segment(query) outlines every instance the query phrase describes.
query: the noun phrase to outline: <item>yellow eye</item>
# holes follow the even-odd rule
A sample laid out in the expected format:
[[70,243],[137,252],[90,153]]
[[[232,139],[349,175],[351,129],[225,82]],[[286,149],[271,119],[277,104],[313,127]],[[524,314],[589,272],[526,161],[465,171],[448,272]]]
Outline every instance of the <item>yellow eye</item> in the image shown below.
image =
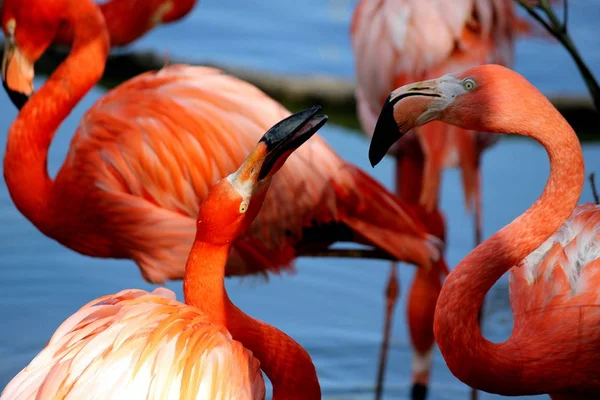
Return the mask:
[[248,203],[245,201],[244,201],[240,204],[239,211],[241,213],[245,213],[247,211],[248,207]]
[[468,91],[469,91],[473,90],[476,86],[475,80],[468,78],[463,81],[463,87]]

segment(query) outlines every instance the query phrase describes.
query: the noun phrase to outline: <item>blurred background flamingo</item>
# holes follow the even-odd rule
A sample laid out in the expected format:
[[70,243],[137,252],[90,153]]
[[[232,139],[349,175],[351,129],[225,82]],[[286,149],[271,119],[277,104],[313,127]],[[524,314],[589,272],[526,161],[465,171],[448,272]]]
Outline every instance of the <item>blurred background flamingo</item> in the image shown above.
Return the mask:
[[[357,112],[364,133],[372,135],[379,112],[389,93],[395,88],[410,82],[488,62],[512,66],[514,40],[518,32],[537,32],[537,30],[516,16],[512,0],[496,0],[449,2],[429,0],[360,0],[354,12],[351,28],[352,45],[355,56]],[[417,129],[393,147],[392,151],[396,158],[396,190],[402,199],[411,203],[423,205],[426,213],[421,217],[427,222],[428,228],[443,240],[447,240],[444,218],[439,209],[439,195],[442,169],[449,167],[460,167],[466,206],[475,213],[475,243],[479,244],[482,235],[480,169],[482,152],[497,140],[498,136],[456,128],[437,121]],[[429,271],[416,271],[410,290],[407,311],[410,336],[414,350],[412,399],[425,399],[431,366],[431,353],[434,341],[433,332],[433,316],[442,281],[448,270],[443,258]],[[381,397],[385,367],[389,328],[384,336],[377,382],[377,400]],[[387,300],[386,320],[390,319],[397,299],[393,297]],[[397,286],[395,268],[395,264],[391,264],[388,285]],[[388,124],[393,133],[396,129],[395,124]]]
[[[550,176],[541,197],[525,212],[480,245],[456,266],[444,283],[435,313],[434,332],[441,351],[451,371],[467,385],[486,391],[510,396],[549,393],[553,399],[598,398],[600,387],[597,372],[600,365],[600,314],[597,310],[600,303],[600,206],[589,203],[576,207],[583,188],[584,162],[579,140],[570,125],[541,93],[519,74],[499,65],[485,65],[435,79],[413,83],[394,90],[384,105],[373,136],[369,156],[373,165],[378,163],[392,144],[407,131],[428,121],[442,121],[466,129],[520,135],[537,140],[547,151],[550,162]],[[482,336],[477,317],[485,295],[496,281],[510,269],[510,294],[515,320],[513,334],[504,343],[491,343]],[[392,134],[387,125],[389,118],[397,122],[398,132]]]
[[225,266],[235,238],[249,227],[261,208],[272,177],[293,151],[309,139],[327,120],[327,116],[317,115],[318,106],[287,117],[267,131],[238,170],[211,187],[200,207],[195,238],[185,269],[184,286],[185,304],[175,301],[175,292],[160,288],[151,293],[133,289],[102,297],[87,304],[62,324],[38,357],[9,383],[0,398],[6,400],[23,400],[35,398],[67,399],[78,398],[163,398],[227,400],[232,399],[265,399],[265,389],[261,368],[273,383],[273,400],[321,400],[320,388],[315,369],[308,353],[286,334],[269,325],[248,316],[230,301],[224,288]]

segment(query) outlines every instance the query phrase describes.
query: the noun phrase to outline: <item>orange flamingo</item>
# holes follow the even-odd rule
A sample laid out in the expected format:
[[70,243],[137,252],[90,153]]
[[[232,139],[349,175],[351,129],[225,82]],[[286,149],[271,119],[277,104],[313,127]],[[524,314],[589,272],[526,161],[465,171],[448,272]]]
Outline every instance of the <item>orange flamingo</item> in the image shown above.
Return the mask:
[[[600,394],[600,311],[600,205],[586,204],[576,207],[584,182],[583,156],[576,134],[563,117],[537,89],[517,73],[499,65],[485,65],[435,79],[406,85],[392,92],[382,110],[372,139],[369,155],[372,165],[377,164],[392,144],[409,129],[437,120],[465,129],[521,135],[535,139],[545,147],[550,159],[550,176],[542,195],[526,212],[486,240],[462,260],[446,279],[438,300],[434,321],[435,338],[452,373],[465,383],[483,391],[506,395],[550,394],[553,399],[596,399]],[[502,343],[492,343],[483,338],[477,319],[485,294],[500,277],[510,269],[510,301],[514,314],[514,329],[510,338]],[[399,127],[394,134],[389,128],[390,122]]]
[[[98,5],[105,19],[110,39],[111,46],[125,46],[135,41],[147,33],[160,23],[168,23],[176,21],[187,15],[196,4],[197,0],[111,0]],[[75,35],[72,25],[63,25],[59,30],[54,42],[59,44],[72,45]]]
[[268,131],[236,172],[218,181],[209,191],[199,209],[196,237],[187,262],[183,284],[185,303],[177,302],[173,292],[162,287],[151,293],[133,289],[98,298],[84,306],[61,325],[41,353],[7,385],[1,396],[2,400],[99,398],[116,399],[134,398],[155,399],[173,398],[186,399],[264,399],[265,389],[261,367],[273,383],[273,399],[321,399],[320,388],[315,368],[307,352],[296,342],[278,329],[248,316],[231,302],[226,293],[224,282],[225,265],[234,240],[249,226],[261,208],[273,174],[282,166],[288,156],[325,124],[327,117],[316,114],[320,107],[314,107],[286,118]]
[[[101,77],[108,50],[108,38],[102,16],[95,4],[88,0],[5,0],[2,20],[7,46],[2,71],[7,91],[18,105],[25,104],[10,129],[4,163],[5,180],[15,205],[41,232],[79,253],[97,257],[129,258],[135,261],[146,280],[157,283],[182,278],[186,259],[193,241],[198,204],[206,195],[211,184],[235,170],[267,127],[289,115],[288,111],[253,86],[209,68],[173,66],[132,79],[106,94],[85,116],[73,140],[66,161],[53,181],[48,175],[46,165],[48,147],[57,128],[79,100]],[[325,249],[333,242],[343,240],[370,245],[400,259],[426,266],[439,257],[440,242],[426,231],[413,208],[407,207],[367,174],[341,159],[322,139],[316,137],[293,156],[273,181],[274,190],[266,198],[267,206],[247,232],[237,239],[227,264],[227,275],[275,272],[291,267],[296,254],[306,249]],[[50,44],[63,21],[73,26],[78,35],[69,56],[30,100],[25,101],[32,90],[33,63]]]
[[[351,37],[355,59],[357,111],[363,129],[368,135],[372,135],[378,113],[390,91],[410,82],[489,62],[508,65],[512,63],[514,32],[535,32],[534,28],[515,17],[513,0],[467,0],[458,2],[423,0],[360,0],[355,9],[351,26]],[[392,149],[396,159],[396,190],[402,199],[411,203],[420,203],[426,208],[421,216],[432,233],[445,241],[445,221],[439,209],[439,189],[442,169],[446,167],[460,167],[467,208],[475,210],[475,242],[481,242],[480,159],[483,151],[495,142],[496,135],[460,129],[437,122],[417,129]],[[426,397],[431,365],[431,353],[434,342],[433,329],[433,316],[443,277],[449,272],[444,260],[440,260],[430,271],[418,270],[411,285],[407,306],[408,323],[413,352],[412,399],[422,399]],[[389,329],[385,328],[378,378],[376,399],[381,398]],[[391,319],[397,296],[397,292],[392,292],[387,301],[386,322]],[[392,263],[388,285],[398,286],[395,267]]]

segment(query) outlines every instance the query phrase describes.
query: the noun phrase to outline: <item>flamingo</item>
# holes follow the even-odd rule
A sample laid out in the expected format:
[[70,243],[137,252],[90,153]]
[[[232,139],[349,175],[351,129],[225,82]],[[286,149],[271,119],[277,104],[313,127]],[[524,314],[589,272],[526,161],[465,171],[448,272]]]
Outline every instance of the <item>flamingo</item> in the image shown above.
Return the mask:
[[[379,111],[390,91],[410,82],[485,63],[512,64],[514,36],[516,32],[537,33],[532,26],[516,17],[512,0],[477,0],[449,1],[425,0],[359,0],[354,12],[350,32],[355,59],[357,112],[363,131],[368,135],[372,135]],[[417,129],[392,149],[396,159],[396,191],[403,200],[424,205],[421,218],[432,232],[445,241],[445,220],[439,208],[439,189],[442,169],[446,167],[460,167],[467,208],[475,211],[475,243],[481,242],[481,216],[480,159],[484,150],[496,142],[497,136],[458,128],[436,122]],[[417,270],[410,288],[407,306],[408,327],[413,350],[412,399],[425,399],[430,375],[433,343],[433,316],[443,277],[448,273],[448,265],[442,259],[430,270]],[[390,322],[397,298],[397,292],[392,291],[388,298],[386,309],[386,322],[379,369],[376,399],[381,397]],[[397,286],[396,266],[392,263],[387,285]]]
[[151,293],[141,290],[131,289],[98,298],[82,307],[58,328],[45,348],[5,387],[0,400],[105,398],[110,399],[264,399],[265,387],[260,368],[267,374],[273,385],[273,399],[321,399],[320,388],[315,368],[308,353],[290,337],[272,326],[252,318],[235,306],[228,298],[224,283],[225,264],[234,240],[249,226],[261,208],[272,177],[292,152],[311,137],[328,119],[318,113],[320,107],[314,107],[287,117],[267,131],[237,171],[219,181],[211,187],[199,209],[196,236],[187,262],[183,284],[185,303],[176,301],[174,292],[161,287]]
[[[9,130],[3,171],[10,195],[18,209],[45,235],[82,254],[97,257],[128,258],[134,260],[146,281],[156,283],[183,278],[185,262],[193,241],[198,205],[214,182],[236,170],[265,130],[290,114],[287,110],[250,84],[225,75],[216,69],[180,65],[141,75],[110,91],[86,113],[72,141],[67,158],[53,181],[48,175],[46,165],[48,147],[58,126],[82,97],[101,77],[109,46],[105,23],[97,6],[89,0],[5,0],[2,22],[7,44],[2,70],[4,83],[12,99],[22,109]],[[267,205],[248,231],[237,239],[227,263],[226,275],[241,275],[292,270],[292,261],[302,249],[323,249],[340,240],[371,245],[393,256],[426,267],[439,257],[441,242],[426,230],[413,207],[405,205],[364,172],[343,160],[319,137],[315,137],[293,156],[273,181],[274,190],[265,200]],[[71,53],[41,88],[27,100],[32,91],[33,63],[50,44],[63,21],[72,25],[77,36]]]
[[[98,5],[104,16],[110,39],[111,46],[126,46],[143,36],[160,23],[168,23],[176,21],[186,16],[196,4],[197,0],[111,0]],[[59,30],[54,42],[58,44],[71,45],[75,36],[72,25],[63,25]]]
[[[377,164],[395,141],[410,129],[434,121],[441,121],[464,129],[521,135],[535,139],[545,147],[550,159],[550,176],[541,197],[525,212],[474,249],[449,274],[441,290],[434,316],[434,334],[440,350],[453,374],[464,383],[483,391],[505,395],[550,394],[552,399],[596,399],[600,394],[600,255],[600,206],[590,203],[577,206],[584,182],[584,163],[580,144],[574,131],[546,97],[518,73],[499,65],[484,65],[461,72],[403,86],[391,92],[381,111],[369,150],[370,163]],[[510,271],[510,298],[514,316],[514,329],[509,339],[502,343],[492,343],[483,338],[477,319],[485,294],[506,271]]]

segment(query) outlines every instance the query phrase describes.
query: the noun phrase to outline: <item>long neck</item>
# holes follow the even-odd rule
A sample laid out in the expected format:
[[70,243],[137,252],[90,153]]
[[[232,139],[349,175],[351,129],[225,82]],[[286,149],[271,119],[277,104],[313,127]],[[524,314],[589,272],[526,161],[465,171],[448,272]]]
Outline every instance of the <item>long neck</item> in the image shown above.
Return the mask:
[[[519,341],[518,332],[514,332],[508,341],[498,344],[492,343],[483,338],[478,324],[477,315],[482,305],[484,296],[496,281],[506,272],[537,248],[565,222],[577,204],[584,182],[583,157],[578,139],[569,125],[543,96],[537,93],[537,102],[523,109],[536,109],[536,117],[520,118],[519,110],[509,113],[512,117],[504,118],[501,125],[490,131],[509,133],[517,133],[534,138],[544,146],[549,156],[550,164],[550,177],[540,198],[523,214],[492,236],[466,256],[446,279],[437,303],[434,324],[435,337],[451,372],[466,384],[485,391],[506,394],[546,393],[543,388],[533,386],[523,375],[523,369],[527,367],[529,354],[526,344]],[[513,102],[513,106],[523,107],[522,101]]]
[[226,326],[233,338],[241,342],[260,361],[262,369],[269,378],[273,386],[273,400],[316,400],[321,398],[320,388],[315,368],[309,355],[298,343],[284,333],[270,325],[252,318],[235,306],[228,298],[224,284],[225,265],[230,251],[230,245],[217,246],[196,240],[193,246],[186,267],[184,279],[184,294],[185,302],[198,308],[208,315],[212,322]]
[[76,35],[74,46],[69,56],[56,70],[38,92],[34,94],[24,106],[9,130],[4,165],[4,174],[10,194],[17,208],[35,225],[42,230],[50,222],[48,210],[52,186],[52,182],[47,171],[47,160],[48,150],[55,133],[59,126],[79,101],[102,76],[109,46],[102,16],[95,5],[89,0],[72,0],[67,15],[67,22],[73,24]]

